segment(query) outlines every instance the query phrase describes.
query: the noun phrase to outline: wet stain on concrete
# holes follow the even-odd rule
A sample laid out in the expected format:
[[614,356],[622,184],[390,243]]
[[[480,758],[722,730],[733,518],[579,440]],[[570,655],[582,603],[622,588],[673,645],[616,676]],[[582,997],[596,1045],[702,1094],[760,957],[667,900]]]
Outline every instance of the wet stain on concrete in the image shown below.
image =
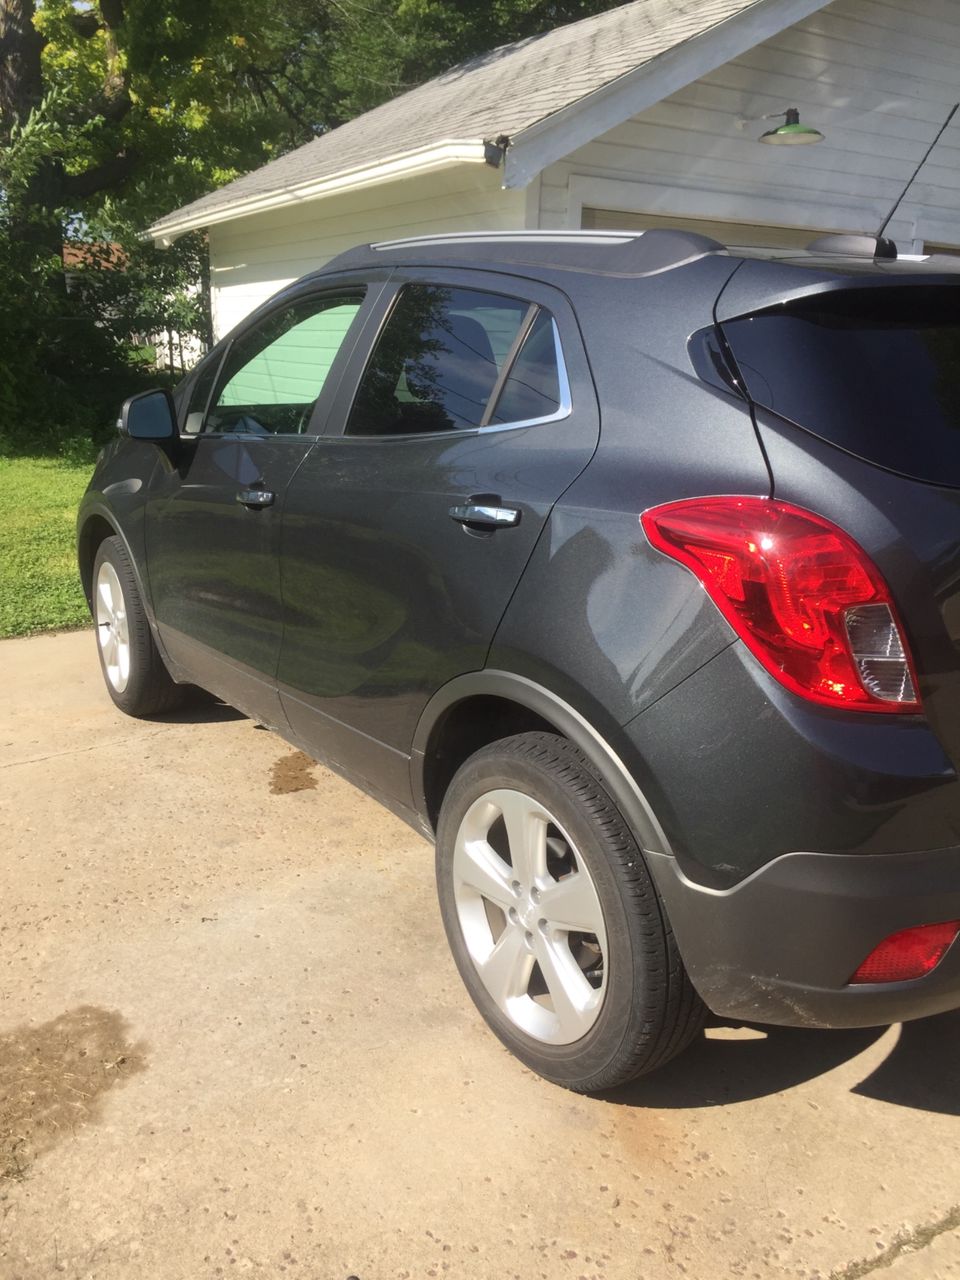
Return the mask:
[[296,751],[276,761],[271,770],[270,790],[271,794],[285,794],[317,788],[317,780],[313,772],[317,763],[301,751]]
[[116,1011],[83,1005],[39,1026],[24,1024],[0,1035],[0,1180],[22,1178],[36,1159],[84,1126],[99,1121],[106,1094],[146,1068],[146,1042],[130,1040],[126,1020]]

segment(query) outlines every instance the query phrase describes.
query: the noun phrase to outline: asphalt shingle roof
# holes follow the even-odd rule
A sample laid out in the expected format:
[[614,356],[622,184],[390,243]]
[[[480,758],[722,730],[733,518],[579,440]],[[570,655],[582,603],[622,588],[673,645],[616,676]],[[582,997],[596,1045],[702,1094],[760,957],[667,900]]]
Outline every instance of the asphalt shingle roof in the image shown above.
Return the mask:
[[445,141],[493,140],[505,134],[509,139],[683,43],[750,8],[757,0],[634,0],[615,9],[494,50],[452,68],[440,76],[376,108],[159,220],[151,230],[155,233],[188,217],[203,226],[199,216],[222,212],[235,203],[308,184]]

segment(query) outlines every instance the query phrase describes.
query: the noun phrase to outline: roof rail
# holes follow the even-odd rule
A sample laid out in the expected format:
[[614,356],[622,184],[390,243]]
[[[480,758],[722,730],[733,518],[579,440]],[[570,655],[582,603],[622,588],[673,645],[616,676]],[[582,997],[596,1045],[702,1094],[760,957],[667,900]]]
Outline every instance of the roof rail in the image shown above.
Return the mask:
[[642,233],[636,242],[621,249],[617,255],[617,269],[643,275],[652,274],[683,265],[709,254],[725,250],[726,246],[715,240],[697,232],[668,228],[655,228]]
[[633,240],[646,233],[635,231],[531,230],[487,231],[436,233],[372,243],[370,247],[377,251],[382,251],[437,244],[444,245],[517,242],[525,244],[538,243],[572,243],[609,245]]
[[844,255],[856,257],[880,259],[896,259],[898,255],[895,242],[885,237],[860,234],[832,234],[818,237],[807,245],[807,252]]
[[512,245],[520,254],[530,250],[529,261],[550,262],[552,266],[562,268],[567,264],[545,257],[551,246],[574,245],[586,253],[577,259],[581,269],[585,266],[603,273],[634,275],[652,274],[688,263],[707,254],[723,250],[726,246],[698,233],[677,229],[656,228],[644,231],[536,230],[447,233],[379,242],[370,246],[376,253],[433,246],[439,249],[483,245],[496,246],[508,259],[507,251]]

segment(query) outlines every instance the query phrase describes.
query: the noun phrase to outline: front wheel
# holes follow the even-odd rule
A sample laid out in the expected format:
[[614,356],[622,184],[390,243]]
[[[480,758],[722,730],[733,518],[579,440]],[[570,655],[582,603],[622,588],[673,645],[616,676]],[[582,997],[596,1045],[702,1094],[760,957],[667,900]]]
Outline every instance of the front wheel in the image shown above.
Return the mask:
[[101,542],[94,562],[92,606],[101,668],[108,693],[119,709],[132,716],[144,717],[171,710],[182,705],[189,695],[189,687],[176,684],[169,675],[155,644],[126,547],[120,537],[112,536]]
[[502,740],[477,752],[458,770],[445,797],[438,826],[437,875],[441,911],[451,949],[469,993],[492,1030],[518,1058],[552,1082],[584,1093],[608,1089],[657,1068],[682,1050],[702,1028],[705,1011],[682,965],[666,916],[634,837],[583,755],[566,739],[539,731]]

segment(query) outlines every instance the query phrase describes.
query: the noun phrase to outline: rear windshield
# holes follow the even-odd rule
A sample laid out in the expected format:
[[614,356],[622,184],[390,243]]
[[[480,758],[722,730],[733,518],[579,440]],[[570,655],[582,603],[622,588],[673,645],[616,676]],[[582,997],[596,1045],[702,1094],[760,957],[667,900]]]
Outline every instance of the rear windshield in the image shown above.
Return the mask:
[[929,482],[960,487],[960,287],[941,285],[851,290],[821,294],[722,324],[752,400],[845,450],[888,469]]

